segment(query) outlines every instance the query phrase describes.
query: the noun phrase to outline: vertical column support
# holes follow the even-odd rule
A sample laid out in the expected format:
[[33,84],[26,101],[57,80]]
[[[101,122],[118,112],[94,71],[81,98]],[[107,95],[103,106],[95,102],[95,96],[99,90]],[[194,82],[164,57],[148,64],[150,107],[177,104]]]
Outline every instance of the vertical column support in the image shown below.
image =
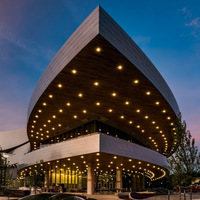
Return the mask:
[[90,163],[88,164],[87,179],[87,194],[89,194],[89,195],[94,193],[94,164]]
[[122,169],[120,168],[116,170],[116,187],[117,191],[118,191],[123,188],[122,181]]

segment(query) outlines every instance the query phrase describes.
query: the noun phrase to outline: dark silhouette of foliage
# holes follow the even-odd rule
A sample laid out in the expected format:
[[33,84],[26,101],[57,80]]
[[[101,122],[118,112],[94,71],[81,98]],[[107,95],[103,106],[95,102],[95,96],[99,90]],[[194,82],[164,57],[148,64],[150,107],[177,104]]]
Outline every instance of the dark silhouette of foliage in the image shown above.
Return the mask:
[[198,150],[197,146],[195,146],[195,140],[192,136],[189,130],[187,130],[187,126],[185,121],[182,121],[182,118],[180,113],[179,115],[176,124],[176,142],[177,140],[179,146],[178,147],[175,152],[172,156],[168,158],[169,168],[171,176],[172,185],[177,186],[187,186],[191,184],[192,179],[198,175],[199,175],[200,169],[200,154]]

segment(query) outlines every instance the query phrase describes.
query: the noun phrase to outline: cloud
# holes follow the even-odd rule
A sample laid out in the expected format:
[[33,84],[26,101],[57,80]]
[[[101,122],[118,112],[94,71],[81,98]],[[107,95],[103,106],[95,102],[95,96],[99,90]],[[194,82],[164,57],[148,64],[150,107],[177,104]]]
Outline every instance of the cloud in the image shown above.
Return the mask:
[[187,7],[185,7],[181,9],[182,13],[183,13],[185,18],[191,18],[192,16],[191,12],[189,11]]

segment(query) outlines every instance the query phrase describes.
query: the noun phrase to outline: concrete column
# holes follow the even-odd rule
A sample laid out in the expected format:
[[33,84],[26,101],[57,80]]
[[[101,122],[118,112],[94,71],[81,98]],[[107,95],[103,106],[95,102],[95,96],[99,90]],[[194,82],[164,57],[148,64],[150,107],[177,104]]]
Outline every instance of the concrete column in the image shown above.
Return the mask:
[[87,179],[87,194],[89,194],[89,195],[94,193],[94,165],[91,163],[88,164]]
[[120,189],[123,188],[122,181],[122,168],[121,170],[120,168],[116,170],[116,189]]

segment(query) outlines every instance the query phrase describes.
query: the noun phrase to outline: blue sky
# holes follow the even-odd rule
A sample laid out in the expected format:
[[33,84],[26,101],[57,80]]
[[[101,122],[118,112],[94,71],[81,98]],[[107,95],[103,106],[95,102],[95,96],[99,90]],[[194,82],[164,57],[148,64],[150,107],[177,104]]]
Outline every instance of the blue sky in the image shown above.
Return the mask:
[[67,39],[90,13],[100,4],[141,48],[160,72],[170,87],[176,98],[184,119],[186,120],[188,127],[200,148],[200,0],[170,0],[166,1],[154,0],[56,0],[0,0],[0,103],[0,131],[18,128],[26,125],[27,117],[27,110],[30,98],[37,83],[43,72],[51,60]]

